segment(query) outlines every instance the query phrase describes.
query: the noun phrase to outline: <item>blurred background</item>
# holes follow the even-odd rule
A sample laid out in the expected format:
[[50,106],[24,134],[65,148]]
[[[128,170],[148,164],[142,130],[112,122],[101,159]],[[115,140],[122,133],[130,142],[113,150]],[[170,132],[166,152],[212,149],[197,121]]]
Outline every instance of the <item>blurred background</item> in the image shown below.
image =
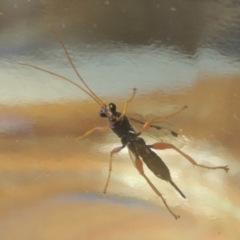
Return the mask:
[[[228,0],[131,0],[126,1],[110,0],[40,0],[0,0],[0,7],[0,181],[0,238],[6,240],[59,239],[175,239],[240,239],[239,171],[240,161],[239,137],[240,131],[240,1]],[[61,47],[50,30],[50,25],[54,28],[64,43],[81,75],[93,91],[106,103],[115,102],[120,112],[135,86],[138,90],[136,96],[129,108],[128,115],[143,119],[172,113],[187,104],[187,109],[169,120],[170,126],[182,135],[183,142],[177,146],[199,163],[211,166],[229,166],[230,170],[227,174],[222,170],[210,170],[194,167],[182,156],[171,150],[157,152],[169,167],[173,180],[188,198],[183,199],[168,183],[158,179],[145,167],[145,172],[163,195],[173,211],[182,217],[177,221],[171,216],[160,200],[133,166],[126,148],[114,156],[113,171],[107,195],[102,194],[107,177],[110,150],[120,145],[120,140],[110,131],[93,134],[79,141],[74,141],[75,137],[80,136],[93,127],[107,125],[106,120],[99,117],[99,106],[87,95],[66,81],[48,74],[20,65],[19,62],[29,63],[65,76],[80,84]],[[157,141],[143,134],[148,144]]]

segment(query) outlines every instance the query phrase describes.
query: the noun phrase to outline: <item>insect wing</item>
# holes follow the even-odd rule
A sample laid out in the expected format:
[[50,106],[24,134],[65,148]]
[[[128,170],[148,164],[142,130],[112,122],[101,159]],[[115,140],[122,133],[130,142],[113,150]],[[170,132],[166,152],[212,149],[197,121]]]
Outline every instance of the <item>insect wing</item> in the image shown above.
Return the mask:
[[[186,143],[186,141],[184,137],[176,132],[172,130],[172,126],[170,123],[159,121],[153,121],[153,122],[146,131],[143,132],[143,134],[145,134],[150,137],[158,141],[162,142],[166,142],[172,144],[178,148],[182,148]],[[145,124],[146,120],[139,120],[135,118],[131,117],[129,117],[130,120],[132,124],[137,131],[140,131],[144,124]]]

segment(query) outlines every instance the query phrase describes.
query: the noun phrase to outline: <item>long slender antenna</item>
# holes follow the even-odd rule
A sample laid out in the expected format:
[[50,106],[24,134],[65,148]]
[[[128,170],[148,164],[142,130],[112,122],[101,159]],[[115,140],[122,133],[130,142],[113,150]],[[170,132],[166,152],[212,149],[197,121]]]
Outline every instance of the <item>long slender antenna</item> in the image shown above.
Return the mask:
[[64,79],[64,80],[69,82],[83,91],[87,94],[93,99],[101,106],[103,106],[104,103],[102,101],[98,101],[100,100],[94,96],[96,95],[92,95],[87,91],[79,85],[71,80],[63,76],[45,69],[29,64],[19,62],[21,63],[18,64],[25,66],[26,66],[37,69],[38,70],[45,72],[58,77]]
[[64,50],[67,57],[71,65],[78,77],[82,82],[85,86],[96,99],[98,99],[98,101],[104,105],[104,104],[101,100],[89,87],[79,73],[76,68],[71,58],[69,53],[68,52],[68,51],[63,43],[61,39],[51,25],[51,29],[57,40],[61,45]]

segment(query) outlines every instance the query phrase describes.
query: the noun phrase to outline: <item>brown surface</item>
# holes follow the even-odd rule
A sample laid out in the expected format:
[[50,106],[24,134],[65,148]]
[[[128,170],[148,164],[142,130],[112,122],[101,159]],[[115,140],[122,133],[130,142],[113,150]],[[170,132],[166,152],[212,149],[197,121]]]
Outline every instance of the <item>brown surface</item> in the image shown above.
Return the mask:
[[[152,94],[137,96],[129,111],[151,114],[164,114],[172,112],[185,104],[189,106],[187,110],[169,121],[182,130],[188,141],[183,150],[200,163],[216,165],[229,165],[231,171],[227,174],[222,171],[211,171],[195,168],[173,151],[159,152],[171,170],[173,179],[186,195],[188,200],[184,200],[166,183],[157,179],[147,170],[145,171],[164,195],[174,212],[180,214],[181,218],[177,221],[169,214],[155,194],[150,189],[131,164],[127,151],[124,151],[115,157],[114,169],[106,198],[101,196],[107,175],[109,151],[121,142],[111,133],[96,133],[79,142],[68,139],[67,136],[77,136],[96,125],[105,126],[106,122],[98,116],[98,106],[91,102],[71,102],[52,105],[0,107],[1,121],[8,119],[9,127],[2,125],[0,144],[0,177],[1,181],[0,194],[0,225],[1,239],[7,240],[34,239],[148,239],[239,239],[240,208],[239,201],[239,169],[240,101],[240,76],[226,76],[221,79],[200,79],[192,89],[176,94],[168,95],[159,91]],[[121,108],[124,103],[117,103]]]

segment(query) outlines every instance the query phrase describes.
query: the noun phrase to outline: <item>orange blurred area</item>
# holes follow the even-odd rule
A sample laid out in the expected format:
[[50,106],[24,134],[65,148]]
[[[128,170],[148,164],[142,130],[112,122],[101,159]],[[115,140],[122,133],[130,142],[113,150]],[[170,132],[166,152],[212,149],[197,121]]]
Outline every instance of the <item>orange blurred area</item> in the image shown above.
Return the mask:
[[[108,173],[109,153],[114,147],[121,145],[120,140],[109,131],[105,133],[95,133],[79,141],[73,140],[95,126],[106,126],[106,120],[99,117],[99,108],[95,102],[65,102],[57,104],[6,106],[0,105],[0,125],[1,129],[0,148],[1,155],[0,162],[0,218],[1,240],[56,239],[166,239],[239,239],[240,210],[239,197],[239,170],[240,100],[240,76],[226,76],[219,78],[205,77],[197,80],[195,85],[181,92],[168,94],[159,90],[151,93],[138,93],[129,109],[129,114],[138,113],[144,117],[165,115],[174,112],[184,105],[189,106],[185,111],[168,120],[186,139],[186,144],[181,150],[193,157],[199,163],[213,166],[228,165],[231,170],[227,173],[221,170],[208,170],[194,167],[180,155],[171,150],[157,152],[169,167],[173,179],[186,196],[186,200],[181,198],[169,184],[158,179],[145,167],[146,173],[163,195],[174,212],[180,215],[180,219],[176,221],[165,208],[163,204],[132,165],[127,149],[114,156],[113,171],[107,195],[102,194]],[[109,98],[109,102],[115,102],[119,109],[123,109],[124,102]]]

